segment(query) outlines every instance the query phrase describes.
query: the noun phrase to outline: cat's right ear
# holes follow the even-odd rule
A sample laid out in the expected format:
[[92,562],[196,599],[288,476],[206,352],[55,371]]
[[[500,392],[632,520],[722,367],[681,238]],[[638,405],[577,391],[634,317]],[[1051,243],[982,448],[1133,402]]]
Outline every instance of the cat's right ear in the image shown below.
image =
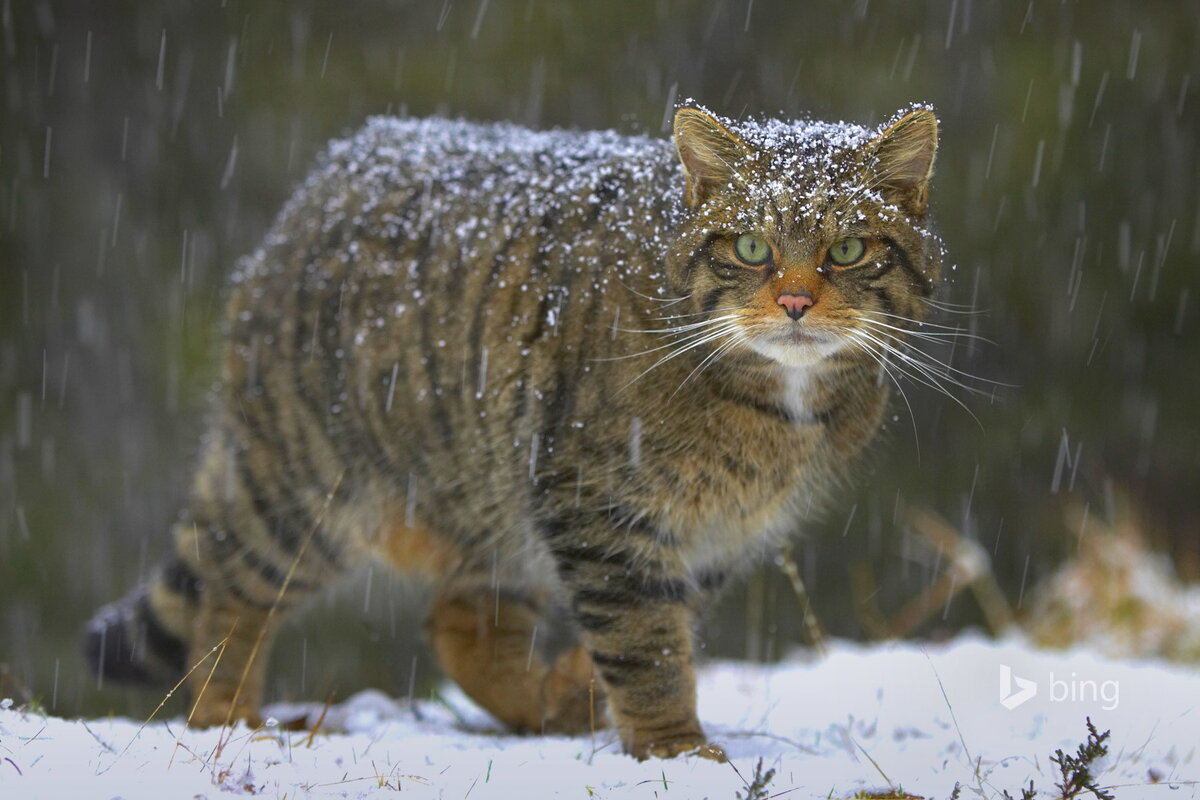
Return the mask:
[[897,200],[911,213],[918,215],[925,214],[928,200],[928,186],[933,170],[938,142],[938,119],[929,108],[915,108],[899,117],[885,127],[875,140],[874,144],[878,159],[878,184],[885,195]]
[[724,126],[708,113],[692,107],[682,107],[676,113],[674,119],[674,142],[685,173],[685,200],[688,207],[694,209],[715,193],[729,184],[733,178],[735,164],[750,151],[739,137]]

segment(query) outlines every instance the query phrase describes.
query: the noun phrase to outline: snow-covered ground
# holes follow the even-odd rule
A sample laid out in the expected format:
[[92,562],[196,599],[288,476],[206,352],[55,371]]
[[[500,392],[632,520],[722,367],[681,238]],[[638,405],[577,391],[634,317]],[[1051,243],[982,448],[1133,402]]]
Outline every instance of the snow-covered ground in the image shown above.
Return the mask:
[[[961,782],[964,797],[999,797],[1004,788],[1014,795],[1032,778],[1042,797],[1052,797],[1057,770],[1048,758],[1058,747],[1072,753],[1086,735],[1085,716],[1113,735],[1099,780],[1120,798],[1194,798],[1200,794],[1200,671],[1161,663],[1111,661],[1084,651],[1053,653],[1033,650],[1021,641],[992,642],[968,636],[943,646],[838,644],[820,661],[800,657],[770,666],[726,662],[706,665],[700,675],[700,715],[712,740],[725,745],[730,765],[694,758],[640,763],[621,754],[609,730],[574,739],[507,736],[457,691],[447,687],[445,704],[424,701],[414,709],[367,691],[330,710],[319,734],[273,730],[228,730],[219,757],[213,757],[221,731],[186,731],[179,720],[148,724],[126,720],[69,721],[12,708],[0,711],[0,799],[216,798],[228,793],[292,799],[399,796],[417,798],[707,798],[733,800],[753,776],[757,759],[776,771],[765,794],[784,798],[849,797],[860,791],[896,789],[942,800]],[[268,709],[283,719],[295,708]]]

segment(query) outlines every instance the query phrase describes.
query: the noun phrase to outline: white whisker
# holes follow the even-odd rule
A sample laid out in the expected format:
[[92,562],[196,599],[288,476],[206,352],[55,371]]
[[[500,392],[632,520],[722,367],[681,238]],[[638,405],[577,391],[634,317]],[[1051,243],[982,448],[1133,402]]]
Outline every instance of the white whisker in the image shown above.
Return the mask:
[[690,317],[715,314],[723,312],[737,310],[743,307],[739,305],[731,305],[731,306],[716,308],[709,311],[700,311],[674,315],[662,316],[656,316],[652,319],[666,320],[687,318]]
[[704,331],[697,340],[693,334],[693,340],[662,357],[652,365],[628,382],[621,390],[625,389],[659,366],[689,351],[712,341],[719,339],[732,332],[737,331],[739,326],[735,323],[728,323],[715,331]]
[[[955,383],[968,391],[980,394],[985,394],[982,390],[967,386],[953,379],[951,373],[959,375],[971,380],[1012,389],[1014,385],[981,377],[957,368],[941,360],[930,354],[917,349],[897,335],[880,330],[874,328],[873,335],[886,337],[886,340],[879,340],[880,344],[896,350],[897,354],[914,363],[920,361],[898,349],[902,346],[925,359],[924,365],[930,369],[936,371],[942,377]],[[865,319],[860,321],[870,324],[879,324]]]
[[859,316],[857,320],[868,325],[893,331],[915,338],[939,344],[948,344],[949,340],[962,339],[984,342],[990,344],[996,343],[979,335],[959,330],[931,331],[915,330],[893,325],[877,320]]
[[982,424],[978,418],[964,402],[956,396],[944,385],[943,381],[970,393],[984,395],[983,391],[967,385],[929,364],[913,358],[893,345],[867,331],[859,329],[849,332],[854,336],[864,339],[874,344],[886,353],[898,358],[900,362],[892,362],[896,369],[911,380],[934,389],[952,400],[966,411],[982,429]]
[[894,319],[903,322],[908,323],[920,329],[931,328],[956,333],[961,332],[963,329],[959,326],[952,326],[924,321],[915,320],[905,316],[876,310],[864,310],[862,313]]
[[711,332],[706,328],[722,324],[731,324],[726,321],[710,321],[688,333],[679,340],[667,343],[644,351],[616,356],[594,358],[593,361],[612,361],[628,359],[667,349],[690,342]]
[[680,384],[670,397],[674,397],[692,377],[702,372],[705,367],[711,363],[715,363],[723,354],[729,350],[741,340],[741,336],[738,331],[734,331],[728,341],[722,343],[716,348],[698,364]]
[[632,333],[667,334],[679,333],[713,324],[719,322],[738,318],[741,315],[735,314],[727,314],[722,316],[683,325],[658,329],[636,329],[616,328],[616,330]]
[[914,410],[901,382],[892,373],[888,366],[886,354],[878,354],[857,337],[851,336],[851,343],[861,351],[865,353],[879,364],[881,377],[885,375],[893,382],[901,396],[908,410],[913,431],[918,464],[921,459],[918,430]]
[[988,313],[988,309],[978,309],[969,304],[961,304],[935,300],[931,298],[917,298],[933,308],[943,312],[968,316],[976,316]]
[[686,295],[675,298],[660,298],[647,295],[631,287],[618,279],[619,284],[634,294],[647,300],[668,304],[673,304],[688,299],[691,295]]

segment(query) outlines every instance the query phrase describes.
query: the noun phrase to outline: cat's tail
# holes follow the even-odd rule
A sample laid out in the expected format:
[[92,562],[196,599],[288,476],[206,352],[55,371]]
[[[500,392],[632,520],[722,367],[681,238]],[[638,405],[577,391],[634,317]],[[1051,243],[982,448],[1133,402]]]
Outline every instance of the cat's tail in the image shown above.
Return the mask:
[[170,688],[185,674],[188,649],[188,635],[195,613],[201,582],[186,564],[174,557],[158,568],[149,581],[119,600],[99,609],[87,625],[83,642],[85,659],[100,683],[106,681],[155,687]]

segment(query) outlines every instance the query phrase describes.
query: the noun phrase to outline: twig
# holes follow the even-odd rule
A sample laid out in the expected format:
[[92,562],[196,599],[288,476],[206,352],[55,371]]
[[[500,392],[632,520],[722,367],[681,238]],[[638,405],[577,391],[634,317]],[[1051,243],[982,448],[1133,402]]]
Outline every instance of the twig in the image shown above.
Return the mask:
[[[233,627],[222,641],[215,645],[184,677],[184,681],[205,660],[215,651],[218,651],[215,659],[191,709],[185,722],[185,727],[190,725],[192,718],[204,695],[224,653],[227,644],[236,626],[236,619]],[[173,764],[175,754],[181,745],[183,735],[182,730],[176,738],[176,746],[173,750],[168,765],[168,770]]]
[[942,517],[927,509],[911,508],[906,513],[909,524],[931,542],[943,548],[959,571],[961,578],[974,594],[993,633],[998,634],[1012,627],[1014,620],[1013,612],[995,578],[987,552],[978,543],[965,538]]
[[868,637],[875,639],[886,639],[890,637],[890,630],[888,624],[875,599],[880,590],[876,585],[874,573],[869,562],[864,559],[853,563],[850,568],[851,591],[859,621]]
[[[115,747],[104,741],[96,734],[91,729],[87,724],[87,722],[81,719],[80,723],[95,740],[107,751],[111,753],[116,753]],[[96,774],[103,774],[101,772]]]
[[812,609],[811,598],[803,582],[789,546],[785,545],[779,549],[779,565],[781,570],[788,579],[800,603],[805,631],[812,645],[822,657],[829,655],[824,632]]
[[[596,738],[596,725],[595,686],[596,682],[594,676],[589,681],[589,723],[592,755],[594,756],[596,749],[595,736]],[[589,765],[591,760],[589,757]]]
[[227,733],[231,728],[234,712],[242,695],[247,678],[260,650],[268,629],[303,557],[321,524],[341,484],[345,474],[344,469],[337,477],[309,531],[297,552],[288,570],[265,619],[260,626],[253,647],[241,674],[236,690],[227,710],[226,718],[222,726],[222,734],[218,742],[215,758],[219,760],[221,752],[228,741]]
[[905,512],[909,526],[944,554],[950,563],[949,568],[918,596],[906,603],[887,625],[887,635],[893,638],[902,638],[910,634],[937,610],[946,608],[949,602],[965,589],[970,589],[975,596],[993,633],[998,635],[1014,625],[1014,615],[995,579],[987,553],[979,544],[964,537],[939,515],[925,509],[910,508]]
[[880,766],[864,747],[851,735],[850,739],[882,777],[890,789],[895,790],[895,785],[891,780],[889,776],[884,772]]
[[901,639],[909,635],[923,622],[938,610],[944,608],[949,601],[967,586],[966,582],[960,582],[958,570],[953,569],[942,575],[918,596],[907,602],[888,624],[889,638]]
[[326,702],[318,718],[316,723],[310,732],[305,744],[305,748],[311,748],[313,744],[315,737],[325,721],[327,714],[332,704],[336,692],[331,692],[328,697]]
[[968,761],[975,764],[974,774],[976,779],[979,783],[981,792],[983,787],[983,779],[980,773],[980,763],[974,759],[965,740],[941,678],[928,653],[922,647],[922,652],[927,658],[949,712],[961,745]]
[[790,738],[775,734],[763,731],[725,731],[722,736],[729,739],[744,738],[765,738],[786,744],[802,752],[815,755],[819,752],[816,749],[802,744]]

